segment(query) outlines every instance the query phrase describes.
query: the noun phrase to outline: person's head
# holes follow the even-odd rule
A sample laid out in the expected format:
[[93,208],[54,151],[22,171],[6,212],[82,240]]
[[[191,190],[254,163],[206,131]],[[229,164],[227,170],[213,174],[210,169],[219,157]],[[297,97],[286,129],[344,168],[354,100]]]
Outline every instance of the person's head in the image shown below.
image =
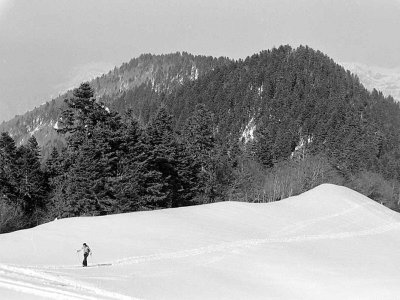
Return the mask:
[[83,246],[87,246],[86,243],[83,243]]

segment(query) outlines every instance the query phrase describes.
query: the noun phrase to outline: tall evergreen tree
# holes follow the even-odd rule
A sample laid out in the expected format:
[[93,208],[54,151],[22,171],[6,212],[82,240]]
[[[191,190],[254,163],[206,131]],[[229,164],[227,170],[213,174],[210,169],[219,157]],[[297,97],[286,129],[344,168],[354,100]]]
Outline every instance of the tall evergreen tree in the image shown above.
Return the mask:
[[18,194],[17,191],[18,184],[16,176],[16,147],[15,142],[8,133],[4,132],[0,136],[0,195],[4,201],[8,201],[16,205],[17,205]]
[[172,116],[167,112],[166,107],[162,106],[159,110],[146,129],[145,141],[146,147],[146,157],[143,163],[144,177],[143,185],[145,189],[145,199],[147,204],[153,207],[172,207],[179,206],[179,195],[178,191],[182,188],[177,167],[177,143],[173,127],[173,123]]
[[196,194],[192,196],[200,197],[199,201],[204,202],[213,201],[213,196],[215,192],[216,179],[215,168],[217,162],[215,160],[217,151],[216,146],[216,140],[214,134],[214,124],[215,124],[213,115],[204,104],[198,104],[195,109],[192,116],[187,119],[183,132],[183,139],[185,144],[185,148],[184,152],[189,159],[188,164],[186,169],[189,169],[185,177],[189,181],[191,189]]
[[61,159],[58,151],[56,147],[53,147],[50,155],[48,159],[46,160],[45,165],[45,171],[50,180],[61,174],[62,171],[61,166]]
[[135,117],[133,115],[132,111],[128,111],[126,118],[126,127],[124,133],[124,143],[122,147],[123,155],[119,162],[118,173],[114,183],[115,195],[118,202],[118,207],[119,211],[124,212],[139,210],[145,207],[144,197],[145,193],[143,186],[144,182],[144,174],[145,148],[143,131]]
[[99,161],[101,158],[101,152],[92,141],[89,140],[82,145],[79,152],[74,165],[70,169],[67,176],[64,189],[64,194],[62,199],[64,208],[63,211],[63,217],[69,216],[90,215],[101,215],[113,211],[113,199],[107,194],[106,185],[106,180],[102,173],[104,172],[103,165]]
[[106,214],[118,211],[117,202],[115,198],[115,185],[119,182],[115,179],[120,175],[120,167],[124,152],[124,126],[118,114],[110,111],[102,103],[97,103],[93,97],[93,91],[88,84],[84,83],[74,91],[74,98],[67,100],[68,108],[62,115],[62,126],[59,132],[67,135],[68,147],[64,164],[64,173],[69,176],[60,175],[61,182],[57,188],[53,199],[57,204],[57,213],[68,216],[84,214]]
[[[45,209],[47,197],[49,190],[48,182],[44,173],[41,168],[40,159],[40,150],[36,139],[33,135],[28,141],[27,145],[20,146],[17,150],[17,164],[18,188],[19,196],[22,202],[22,207],[25,213],[29,215],[37,214],[41,210]],[[36,216],[36,223],[38,223],[38,216]]]

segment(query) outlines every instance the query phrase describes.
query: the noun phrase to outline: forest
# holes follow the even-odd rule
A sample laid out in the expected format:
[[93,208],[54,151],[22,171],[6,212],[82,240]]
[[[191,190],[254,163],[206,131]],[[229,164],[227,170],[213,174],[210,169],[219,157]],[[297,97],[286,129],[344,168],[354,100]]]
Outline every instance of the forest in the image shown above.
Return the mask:
[[326,182],[347,186],[397,211],[400,197],[400,134],[400,106],[390,97],[385,97],[378,91],[367,91],[356,77],[322,53],[303,46],[293,50],[290,46],[282,46],[236,61],[223,61],[198,77],[167,89],[156,88],[150,81],[145,81],[132,89],[114,97],[97,97],[92,83],[83,83],[65,98],[65,104],[60,109],[56,133],[67,141],[52,148],[46,157],[33,134],[25,144],[18,145],[8,132],[2,132],[0,138],[0,233],[31,227],[59,218],[100,215],[176,207],[222,201],[270,202],[296,195]]

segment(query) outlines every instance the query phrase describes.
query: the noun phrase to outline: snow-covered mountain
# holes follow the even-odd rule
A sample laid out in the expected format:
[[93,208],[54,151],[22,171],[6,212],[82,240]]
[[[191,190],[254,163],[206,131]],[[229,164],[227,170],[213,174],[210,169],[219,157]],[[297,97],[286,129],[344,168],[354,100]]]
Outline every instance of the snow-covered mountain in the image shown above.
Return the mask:
[[[0,235],[0,298],[5,299],[232,299],[396,299],[400,293],[400,250],[400,215],[354,191],[343,187],[325,184],[303,194],[277,202],[264,204],[233,202],[224,202],[199,206],[96,217],[85,217],[57,220],[31,229]],[[83,242],[87,243],[93,250],[88,269],[80,267],[81,258],[76,252]]]
[[358,63],[351,63],[345,62],[340,64],[342,65],[351,72],[355,74],[359,77],[360,81],[366,88],[370,90],[375,89],[382,92],[385,96],[391,95],[395,100],[400,101],[400,68],[391,68],[393,69],[385,68],[373,67]]

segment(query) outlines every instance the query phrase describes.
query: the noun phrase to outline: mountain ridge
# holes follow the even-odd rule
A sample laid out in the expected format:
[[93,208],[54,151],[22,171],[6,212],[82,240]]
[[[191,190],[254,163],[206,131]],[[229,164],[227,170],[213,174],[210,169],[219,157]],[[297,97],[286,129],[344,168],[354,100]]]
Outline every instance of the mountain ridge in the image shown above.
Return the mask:
[[[355,122],[359,131],[367,135],[361,139],[371,140],[373,145],[366,153],[375,153],[377,147],[381,148],[383,130],[393,146],[397,140],[390,130],[394,132],[400,129],[396,115],[398,108],[392,100],[375,91],[370,92],[360,83],[359,79],[323,53],[302,45],[294,50],[289,45],[262,51],[243,60],[232,60],[223,57],[195,56],[185,52],[162,55],[144,54],[95,79],[90,83],[98,100],[117,112],[122,113],[129,108],[145,125],[157,110],[161,103],[165,103],[175,118],[177,128],[181,128],[197,103],[204,103],[215,116],[215,131],[225,140],[235,141],[241,137],[248,143],[264,134],[263,129],[286,137],[265,143],[286,143],[285,152],[272,154],[268,161],[289,156],[301,148],[313,145],[320,147],[325,143],[325,136],[330,135],[333,128],[343,126],[338,123],[339,118],[350,126]],[[30,136],[34,135],[42,149],[42,158],[48,156],[52,146],[57,146],[59,150],[65,143],[54,130],[64,99],[71,96],[71,91],[34,110],[0,125],[0,131],[8,131],[18,144],[24,144]],[[343,133],[329,142],[340,148],[341,139],[348,139],[347,135]],[[391,116],[383,118],[372,110],[377,110]],[[372,154],[368,159],[370,164],[375,159]],[[366,116],[370,116],[367,124],[362,120]],[[257,151],[271,152],[271,148]],[[343,149],[347,155],[352,156],[347,150]],[[312,111],[316,116],[309,116]],[[360,137],[359,133],[354,140]],[[279,125],[284,120],[284,125]]]
[[[210,56],[192,55],[186,52],[176,52],[176,53],[156,55],[150,54],[142,54],[138,58],[134,58],[118,67],[90,81],[91,86],[94,90],[97,99],[111,105],[114,99],[119,97],[126,91],[134,90],[142,85],[151,84],[151,89],[157,93],[167,93],[175,87],[188,81],[196,79],[219,64],[225,64],[229,62],[229,59],[224,57],[214,58]],[[33,134],[42,147],[42,156],[47,157],[52,146],[56,146],[60,149],[65,143],[57,134],[54,129],[57,123],[61,110],[65,107],[63,101],[72,96],[72,90],[65,93],[29,111],[22,115],[18,115],[8,121],[3,121],[0,125],[0,132],[8,132],[16,141],[18,145],[24,144]]]

